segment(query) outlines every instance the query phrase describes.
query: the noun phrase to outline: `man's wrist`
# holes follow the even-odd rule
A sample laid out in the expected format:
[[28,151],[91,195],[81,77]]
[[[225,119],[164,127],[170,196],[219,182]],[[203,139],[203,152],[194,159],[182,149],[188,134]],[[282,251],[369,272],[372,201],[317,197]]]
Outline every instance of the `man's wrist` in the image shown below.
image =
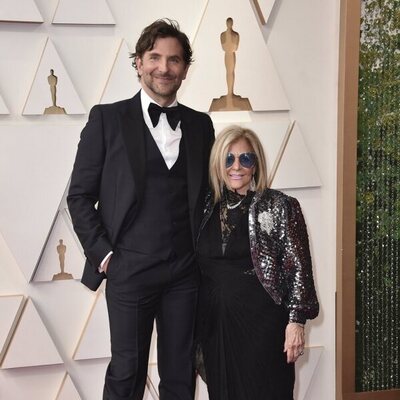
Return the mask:
[[110,251],[103,259],[99,267],[98,268],[98,272],[103,273],[101,272],[106,272],[108,264],[109,261],[113,253],[113,251]]

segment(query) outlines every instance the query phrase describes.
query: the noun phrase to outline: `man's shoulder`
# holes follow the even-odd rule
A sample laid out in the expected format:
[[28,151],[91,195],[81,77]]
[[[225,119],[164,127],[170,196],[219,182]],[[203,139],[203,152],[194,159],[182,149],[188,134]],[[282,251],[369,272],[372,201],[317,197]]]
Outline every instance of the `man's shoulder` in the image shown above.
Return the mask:
[[140,104],[140,98],[137,98],[137,94],[133,97],[128,99],[125,99],[110,103],[104,103],[98,104],[93,107],[93,109],[98,109],[105,113],[111,113],[119,111],[128,109],[131,108],[136,102],[139,106]]
[[181,108],[181,112],[182,112],[191,117],[193,117],[205,119],[210,119],[209,115],[207,113],[199,111],[184,105],[181,103],[179,103],[179,107]]
[[112,110],[113,109],[118,109],[125,108],[131,105],[133,100],[133,98],[128,98],[130,99],[125,99],[110,103],[104,103],[98,104],[94,107],[99,107],[99,108]]

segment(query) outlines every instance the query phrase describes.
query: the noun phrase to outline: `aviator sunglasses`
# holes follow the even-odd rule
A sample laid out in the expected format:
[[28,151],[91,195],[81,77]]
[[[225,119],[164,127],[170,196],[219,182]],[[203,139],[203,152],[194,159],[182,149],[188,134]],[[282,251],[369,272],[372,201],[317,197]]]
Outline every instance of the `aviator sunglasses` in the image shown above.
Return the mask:
[[[240,165],[244,168],[251,168],[255,165],[256,161],[256,154],[253,152],[246,152],[239,154],[238,157]],[[230,152],[229,151],[226,157],[226,168],[230,168],[234,163],[236,158],[236,155]]]

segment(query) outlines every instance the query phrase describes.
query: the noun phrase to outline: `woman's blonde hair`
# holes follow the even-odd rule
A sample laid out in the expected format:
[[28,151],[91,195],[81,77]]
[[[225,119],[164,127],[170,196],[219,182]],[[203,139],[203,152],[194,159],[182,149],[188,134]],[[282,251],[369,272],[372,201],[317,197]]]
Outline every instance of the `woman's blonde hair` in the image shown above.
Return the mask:
[[246,140],[256,155],[256,165],[254,177],[255,181],[255,191],[261,191],[267,188],[267,175],[266,160],[262,144],[256,134],[252,130],[236,125],[232,125],[227,127],[218,135],[212,148],[210,157],[209,174],[210,184],[214,197],[215,204],[221,199],[222,189],[224,183],[229,189],[229,183],[226,166],[226,156],[231,145],[242,139]]

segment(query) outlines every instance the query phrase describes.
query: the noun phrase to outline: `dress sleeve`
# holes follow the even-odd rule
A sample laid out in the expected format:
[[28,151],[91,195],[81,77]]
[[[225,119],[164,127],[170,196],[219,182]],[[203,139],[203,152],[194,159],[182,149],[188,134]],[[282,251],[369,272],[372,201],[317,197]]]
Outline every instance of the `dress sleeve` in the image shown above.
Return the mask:
[[307,230],[304,218],[298,201],[291,197],[286,197],[282,213],[282,231],[283,247],[282,266],[288,292],[287,293],[286,304],[289,310],[289,322],[305,323],[307,319],[313,319],[318,315],[319,307],[315,289],[312,268],[312,263],[309,246],[309,242]]

